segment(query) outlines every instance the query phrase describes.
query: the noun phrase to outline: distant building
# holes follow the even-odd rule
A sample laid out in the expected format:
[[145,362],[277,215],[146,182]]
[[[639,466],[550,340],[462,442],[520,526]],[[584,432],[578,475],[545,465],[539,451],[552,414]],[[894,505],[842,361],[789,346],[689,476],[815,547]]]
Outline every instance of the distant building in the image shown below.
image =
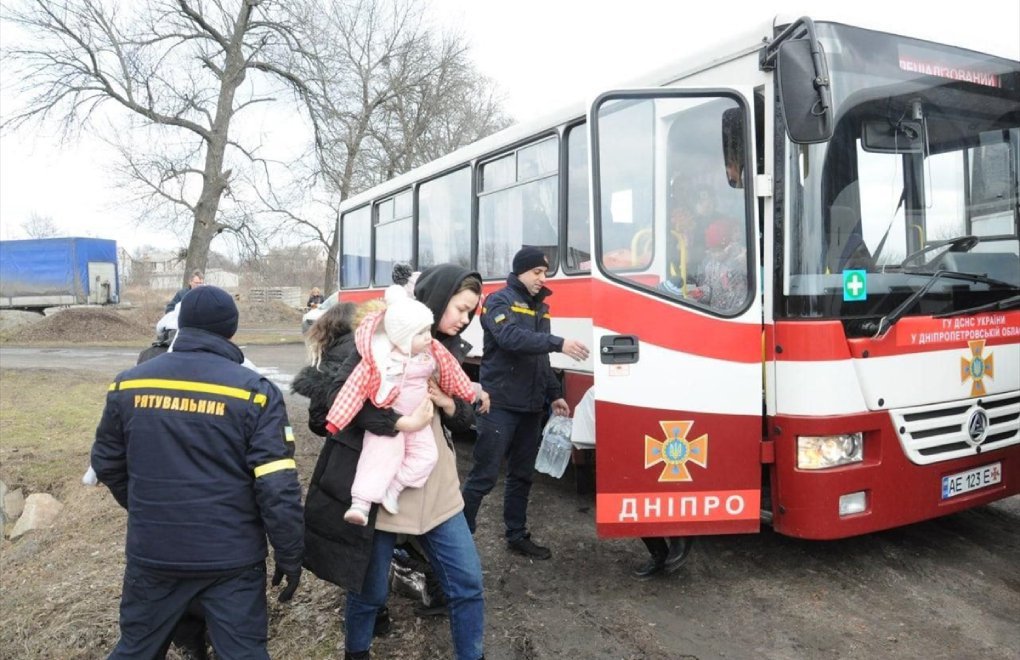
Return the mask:
[[[132,282],[156,290],[175,290],[180,288],[184,279],[185,261],[178,251],[152,250],[132,259]],[[204,271],[206,283],[226,289],[236,290],[239,285],[239,274],[220,268],[210,268]]]
[[[205,283],[229,290],[236,290],[239,285],[239,274],[222,269],[214,268],[204,271]],[[173,290],[181,288],[184,275],[183,269],[177,272],[156,273],[149,275],[149,288],[156,290]]]
[[117,257],[118,269],[122,288],[131,282],[134,261],[126,249],[122,247],[118,247],[117,252]]

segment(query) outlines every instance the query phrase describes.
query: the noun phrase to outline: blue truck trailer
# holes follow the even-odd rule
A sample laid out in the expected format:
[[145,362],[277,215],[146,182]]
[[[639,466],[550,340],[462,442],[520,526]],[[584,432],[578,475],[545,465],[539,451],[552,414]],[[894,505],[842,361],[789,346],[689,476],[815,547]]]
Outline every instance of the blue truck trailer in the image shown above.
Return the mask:
[[33,309],[64,305],[89,304],[106,304],[119,302],[119,284],[116,240],[79,237],[54,238],[0,241],[0,308]]

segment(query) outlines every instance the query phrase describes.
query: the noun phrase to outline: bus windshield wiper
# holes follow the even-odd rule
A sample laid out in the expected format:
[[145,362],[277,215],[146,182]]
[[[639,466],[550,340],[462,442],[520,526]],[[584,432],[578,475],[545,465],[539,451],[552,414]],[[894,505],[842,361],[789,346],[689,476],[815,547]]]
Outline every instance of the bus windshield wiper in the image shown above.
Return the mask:
[[934,315],[933,318],[946,318],[966,314],[978,313],[985,311],[1001,311],[1016,307],[1020,308],[1020,295],[1015,295],[1010,297],[989,303],[965,309]]
[[931,272],[918,269],[904,268],[898,272],[910,275],[926,275],[934,277],[939,274],[950,279],[958,279],[986,284],[993,286],[1007,288],[1015,288],[1017,284],[982,274],[945,270]]
[[[904,316],[909,309],[933,287],[936,282],[943,278],[956,279],[987,284],[991,286],[1001,286],[1013,288],[1013,284],[983,275],[946,270],[939,270],[931,274],[930,279],[920,288],[908,297],[890,313],[884,316],[878,321],[874,336],[875,339],[879,339],[887,333],[890,328]],[[915,272],[914,274],[928,274]]]

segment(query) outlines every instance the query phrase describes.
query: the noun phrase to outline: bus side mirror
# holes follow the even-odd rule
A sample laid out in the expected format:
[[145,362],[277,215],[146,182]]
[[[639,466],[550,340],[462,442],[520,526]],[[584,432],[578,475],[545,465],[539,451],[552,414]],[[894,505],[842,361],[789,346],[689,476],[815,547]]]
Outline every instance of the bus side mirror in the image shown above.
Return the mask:
[[829,82],[826,61],[819,45],[816,52],[812,52],[812,39],[794,39],[780,44],[778,51],[776,73],[779,83],[780,106],[790,140],[798,144],[806,144],[824,142],[831,138],[833,130],[832,111],[829,90]]

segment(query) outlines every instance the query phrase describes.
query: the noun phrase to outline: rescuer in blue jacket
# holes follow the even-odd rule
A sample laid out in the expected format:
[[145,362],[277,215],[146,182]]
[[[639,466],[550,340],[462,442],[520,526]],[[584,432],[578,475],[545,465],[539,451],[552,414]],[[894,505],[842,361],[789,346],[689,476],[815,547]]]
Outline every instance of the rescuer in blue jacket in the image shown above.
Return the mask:
[[190,601],[196,599],[204,611],[212,643],[218,657],[267,658],[267,609],[265,596],[267,537],[273,545],[276,565],[273,584],[288,578],[279,600],[288,601],[299,584],[303,554],[303,516],[292,433],[279,389],[242,364],[244,354],[229,340],[237,329],[238,313],[232,297],[217,287],[203,286],[190,291],[181,302],[178,333],[172,351],[119,374],[110,387],[90,459],[98,477],[128,513],[125,578],[120,611],[121,637],[110,658],[163,658],[175,625]]
[[561,352],[580,362],[588,357],[588,348],[581,342],[551,335],[549,307],[544,301],[552,292],[544,286],[548,269],[547,257],[539,248],[525,246],[514,256],[506,287],[491,294],[484,300],[481,318],[484,342],[479,381],[491,398],[490,412],[477,415],[478,439],[474,446],[472,469],[463,485],[464,513],[471,531],[475,531],[477,513],[482,500],[495,486],[504,456],[507,460],[504,506],[505,536],[511,551],[536,559],[550,559],[551,551],[531,540],[527,527],[527,507],[540,440],[542,419],[546,404],[550,401],[553,414],[570,415],[569,406],[562,397],[562,389],[550,366],[549,353]]

